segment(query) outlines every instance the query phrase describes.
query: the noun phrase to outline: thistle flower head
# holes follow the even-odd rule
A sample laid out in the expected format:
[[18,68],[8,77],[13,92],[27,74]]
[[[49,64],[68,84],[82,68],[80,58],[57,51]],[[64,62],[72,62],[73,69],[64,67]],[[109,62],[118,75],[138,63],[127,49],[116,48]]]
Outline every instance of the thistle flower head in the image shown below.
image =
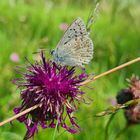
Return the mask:
[[[135,99],[139,99],[140,97],[140,80],[138,76],[133,75],[128,81],[129,83],[128,88],[121,90],[118,94],[116,98],[117,98],[117,102],[120,104],[123,104],[127,102],[128,101]],[[125,117],[129,125],[132,124],[136,124],[140,123],[140,103],[138,103],[127,107],[126,109],[125,107]]]
[[13,52],[10,56],[10,60],[14,62],[19,62],[20,60],[19,55],[15,52]]
[[128,80],[129,84],[129,89],[133,92],[134,98],[140,98],[140,80],[138,76],[132,75],[133,76],[129,79],[131,80]]
[[133,106],[128,109],[125,110],[125,116],[128,124],[130,125],[135,124],[139,124],[140,122],[140,103],[137,104]]
[[[40,63],[36,62],[35,64],[29,64],[26,68],[24,73],[19,72],[22,74],[22,78],[18,79],[17,78],[15,83],[16,83],[21,90],[21,96],[22,102],[21,106],[14,109],[14,112],[17,114],[24,110],[33,106],[41,103],[41,106],[34,110],[18,118],[19,121],[25,123],[27,128],[27,132],[26,137],[29,138],[33,136],[38,130],[38,126],[41,126],[43,128],[52,128],[56,127],[56,124],[66,129],[69,133],[74,133],[78,132],[79,127],[75,121],[75,118],[72,113],[76,111],[78,109],[77,104],[78,102],[79,104],[82,99],[84,102],[83,96],[84,92],[81,91],[79,83],[83,81],[88,78],[88,75],[83,72],[79,75],[76,75],[74,67],[70,68],[66,66],[61,66],[51,61],[46,61],[44,56],[42,52],[41,57],[42,59]],[[68,127],[66,123],[66,119],[67,117],[73,127],[73,128]]]

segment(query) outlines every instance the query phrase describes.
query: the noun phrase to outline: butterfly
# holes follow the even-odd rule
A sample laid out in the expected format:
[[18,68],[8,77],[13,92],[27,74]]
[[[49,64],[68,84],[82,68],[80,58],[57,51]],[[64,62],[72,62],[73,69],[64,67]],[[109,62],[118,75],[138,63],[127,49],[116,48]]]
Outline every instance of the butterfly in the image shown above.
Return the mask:
[[83,65],[88,64],[91,60],[93,57],[93,43],[90,37],[89,36],[89,32],[87,32],[86,26],[81,18],[77,18],[68,28],[64,34],[64,35],[57,45],[55,50],[51,51],[52,57],[53,55],[53,60],[57,63],[64,65],[73,66],[79,66],[83,67]]

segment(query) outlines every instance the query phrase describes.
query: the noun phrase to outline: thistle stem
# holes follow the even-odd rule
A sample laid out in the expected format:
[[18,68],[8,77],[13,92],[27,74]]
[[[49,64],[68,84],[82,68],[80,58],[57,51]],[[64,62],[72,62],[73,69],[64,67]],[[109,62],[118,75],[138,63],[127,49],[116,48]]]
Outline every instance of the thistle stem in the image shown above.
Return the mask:
[[116,135],[116,139],[117,139],[128,130],[129,126],[127,123],[126,126]]
[[55,140],[56,132],[58,125],[58,121],[57,121],[53,135],[52,140]]
[[115,113],[111,115],[106,125],[105,130],[105,140],[109,140],[108,131],[109,131],[109,127],[116,113]]
[[[88,84],[88,83],[98,79],[98,78],[102,78],[101,77],[109,74],[119,70],[123,68],[139,61],[140,61],[140,57],[137,58],[133,60],[123,64],[108,71],[101,74],[97,76],[92,79],[85,80],[85,81],[80,83],[80,85],[83,85]],[[24,115],[29,112],[33,110],[34,110],[40,106],[42,105],[40,104],[38,104],[34,106],[27,109],[22,112],[21,112],[18,114],[17,114],[10,118],[2,122],[0,122],[0,126],[4,126],[3,125],[16,119],[23,115]]]

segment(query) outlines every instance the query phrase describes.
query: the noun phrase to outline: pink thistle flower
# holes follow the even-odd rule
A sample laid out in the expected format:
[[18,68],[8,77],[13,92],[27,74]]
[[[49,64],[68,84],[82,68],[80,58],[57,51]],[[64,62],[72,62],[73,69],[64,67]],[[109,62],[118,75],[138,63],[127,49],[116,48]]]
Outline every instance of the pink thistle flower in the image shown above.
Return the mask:
[[[129,85],[127,89],[124,89],[119,92],[117,96],[117,101],[119,104],[123,104],[127,102],[128,101],[135,99],[139,99],[140,97],[140,80],[138,76],[133,75],[128,81],[129,83]],[[134,124],[139,124],[140,122],[140,103],[136,103],[136,104],[129,106],[125,108],[125,117],[127,121],[127,122],[129,125]]]
[[65,32],[67,30],[69,26],[67,23],[61,23],[59,26],[59,28],[60,30]]
[[[34,110],[29,113],[22,116],[18,118],[19,121],[25,123],[25,124],[27,128],[26,139],[30,138],[30,137],[34,136],[34,134],[38,132],[38,126],[41,126],[43,128],[52,128],[56,127],[56,123],[57,124],[59,128],[60,126],[67,130],[68,132],[73,133],[77,133],[79,130],[79,126],[76,122],[75,123],[76,119],[73,115],[73,111],[74,113],[78,108],[77,103],[80,103],[80,101],[84,101],[83,96],[84,92],[82,91],[81,91],[79,83],[87,79],[89,75],[85,74],[85,72],[83,72],[79,75],[78,76],[75,72],[75,67],[69,68],[67,66],[63,66],[59,65],[54,62],[50,61],[46,61],[44,56],[42,52],[41,57],[41,62],[36,62],[35,64],[31,64],[31,62],[25,69],[25,73],[22,73],[19,71],[22,75],[22,78],[18,79],[16,79],[16,84],[21,90],[21,95],[22,103],[19,107],[15,108],[14,109],[15,114],[17,114],[24,110],[33,106],[37,104],[43,104],[38,108]],[[66,119],[67,117],[70,123],[71,123],[73,127],[71,129],[66,123]]]
[[19,62],[19,55],[15,52],[13,52],[10,56],[11,61],[15,62]]
[[113,105],[116,105],[117,103],[116,99],[112,98],[114,97],[109,97],[108,99],[107,97],[107,102]]

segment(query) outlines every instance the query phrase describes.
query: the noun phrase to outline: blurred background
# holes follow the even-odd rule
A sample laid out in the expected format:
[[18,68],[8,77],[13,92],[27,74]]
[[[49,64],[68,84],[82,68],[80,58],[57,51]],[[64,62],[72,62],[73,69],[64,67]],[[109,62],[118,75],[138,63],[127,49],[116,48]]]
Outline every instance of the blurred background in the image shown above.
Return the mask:
[[[46,56],[49,60],[51,58],[49,54],[50,50],[55,47],[67,28],[75,18],[80,17],[86,22],[90,13],[95,7],[96,3],[100,2],[98,18],[92,27],[91,37],[94,43],[94,58],[90,64],[86,68],[87,73],[94,73],[97,75],[117,66],[140,56],[140,0],[99,0],[101,1],[93,0],[0,0],[0,121],[12,116],[13,116],[13,108],[20,105],[21,101],[20,102],[19,90],[12,84],[11,80],[19,76],[15,71],[15,67],[24,65],[26,56],[32,61],[39,58],[32,53],[35,52],[40,48],[47,48]],[[82,132],[73,135],[61,129],[59,133],[56,133],[56,139],[61,140],[95,140],[93,139],[104,140],[105,126],[110,116],[106,116],[101,118],[95,118],[94,115],[115,103],[116,93],[121,89],[127,86],[126,78],[130,78],[132,74],[140,75],[140,63],[136,63],[124,69],[99,79],[87,85],[92,88],[84,87],[83,89],[88,97],[92,98],[93,100],[90,105],[81,104],[79,107],[79,111],[75,114],[78,119],[78,124],[82,127]],[[22,140],[26,130],[25,125],[15,120],[12,125],[8,124],[0,127],[0,140]],[[114,140],[117,133],[124,127],[126,122],[121,110],[115,117],[110,127],[109,134],[110,139]],[[136,140],[140,139],[140,125],[137,125],[127,130],[118,140]],[[51,140],[55,129],[44,129],[46,130],[39,129],[39,133],[35,136],[34,140]]]

